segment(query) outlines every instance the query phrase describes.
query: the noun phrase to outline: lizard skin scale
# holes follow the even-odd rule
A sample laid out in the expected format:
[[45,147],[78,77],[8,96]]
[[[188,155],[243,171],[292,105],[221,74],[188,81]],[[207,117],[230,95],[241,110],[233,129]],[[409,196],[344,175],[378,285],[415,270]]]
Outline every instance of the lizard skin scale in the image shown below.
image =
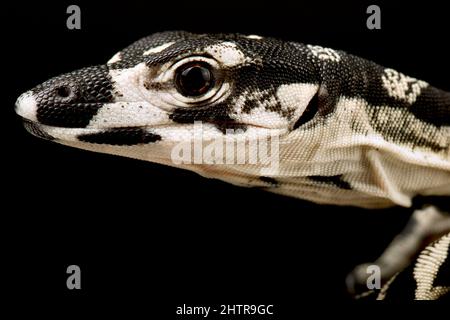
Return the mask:
[[[312,201],[320,204],[351,205],[369,208],[381,208],[396,205],[410,207],[416,197],[450,197],[450,94],[422,81],[338,50],[262,37],[233,34],[199,35],[177,31],[153,34],[136,42],[118,53],[105,65],[89,67],[53,78],[20,96],[15,111],[26,120],[26,128],[35,135],[77,148],[129,157],[178,167],[196,172],[206,177],[220,179],[236,185],[262,188],[268,191]],[[173,162],[173,151],[180,143],[191,142],[200,122],[204,149],[209,141],[231,136],[244,139],[247,147],[260,137],[277,137],[278,164],[274,169],[266,163],[197,163],[193,161]],[[201,97],[183,96],[175,85],[176,68],[194,60],[210,65],[216,81],[210,91]]]

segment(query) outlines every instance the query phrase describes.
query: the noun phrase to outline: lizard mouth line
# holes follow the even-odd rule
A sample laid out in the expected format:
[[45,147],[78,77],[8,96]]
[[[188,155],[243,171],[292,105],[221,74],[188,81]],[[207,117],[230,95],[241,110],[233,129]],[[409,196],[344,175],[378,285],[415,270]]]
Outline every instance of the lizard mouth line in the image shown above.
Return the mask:
[[126,126],[122,127],[100,128],[69,128],[53,126],[42,124],[38,122],[23,118],[22,119],[23,125],[26,130],[33,135],[40,138],[48,140],[74,140],[72,138],[82,135],[96,134],[107,131],[124,130],[135,130],[147,128],[144,126]]
[[81,142],[96,144],[105,144],[119,146],[132,145],[161,141],[161,137],[157,134],[151,132],[144,126],[129,126],[109,128],[69,128],[50,126],[31,121],[27,119],[23,119],[23,125],[28,132],[37,137],[62,143]]
[[120,126],[97,128],[75,127],[68,127],[54,126],[43,124],[39,122],[30,120],[22,117],[22,121],[25,128],[28,131],[32,134],[44,138],[48,138],[50,132],[54,131],[65,132],[70,133],[68,132],[79,133],[79,132],[86,133],[95,133],[103,131],[111,130],[118,129],[116,130],[125,129],[142,129],[162,127],[168,124],[153,125],[151,126]]
[[[39,137],[48,139],[49,137],[48,131],[52,131],[56,130],[62,132],[62,131],[69,132],[95,132],[107,130],[122,129],[149,129],[162,128],[177,125],[181,127],[187,124],[181,123],[177,124],[172,122],[164,122],[156,124],[146,125],[124,126],[98,127],[72,127],[54,126],[45,124],[22,117],[20,117],[26,130],[32,134]],[[259,129],[268,129],[266,130],[275,129],[267,126],[229,121],[205,121],[204,124],[211,124],[219,127],[236,130],[239,129],[246,131],[247,128],[251,127]]]
[[35,136],[41,138],[48,140],[54,140],[55,138],[46,132],[43,127],[45,125],[41,125],[40,123],[23,118],[22,119],[24,128],[30,133]]

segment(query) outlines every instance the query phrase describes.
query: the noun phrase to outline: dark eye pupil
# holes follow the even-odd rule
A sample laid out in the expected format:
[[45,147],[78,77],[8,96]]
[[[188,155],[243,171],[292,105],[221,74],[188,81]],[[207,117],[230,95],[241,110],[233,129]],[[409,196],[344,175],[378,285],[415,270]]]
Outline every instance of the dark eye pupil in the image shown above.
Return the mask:
[[196,62],[182,66],[177,70],[176,75],[176,85],[179,92],[186,96],[198,96],[202,95],[208,91],[214,84],[213,75],[208,64]]

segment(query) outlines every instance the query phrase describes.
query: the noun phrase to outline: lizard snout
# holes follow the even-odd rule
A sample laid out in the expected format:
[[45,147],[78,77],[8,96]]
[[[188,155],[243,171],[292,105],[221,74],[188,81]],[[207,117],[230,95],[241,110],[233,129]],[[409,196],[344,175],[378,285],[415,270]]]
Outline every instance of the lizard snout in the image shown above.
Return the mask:
[[69,128],[85,128],[89,123],[92,118],[104,104],[113,101],[112,86],[107,66],[100,65],[82,69],[55,77],[45,82],[20,96],[16,103],[16,111],[19,115],[28,120],[51,126]]
[[23,118],[32,121],[36,122],[37,120],[37,103],[31,91],[28,91],[20,95],[15,104],[15,112]]

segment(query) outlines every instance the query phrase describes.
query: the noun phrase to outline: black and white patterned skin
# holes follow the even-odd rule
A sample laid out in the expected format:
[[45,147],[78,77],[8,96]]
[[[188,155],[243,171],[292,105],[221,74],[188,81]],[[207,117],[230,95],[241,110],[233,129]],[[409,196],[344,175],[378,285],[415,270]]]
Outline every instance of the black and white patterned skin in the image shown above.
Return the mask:
[[[25,126],[32,134],[64,144],[88,150],[125,156],[182,168],[238,185],[263,188],[270,191],[319,203],[377,208],[395,205],[411,206],[416,197],[450,197],[450,93],[438,89],[425,82],[344,52],[315,45],[307,45],[256,36],[233,34],[202,35],[176,31],[153,34],[138,41],[116,54],[107,64],[86,68],[51,79],[20,96],[16,104],[16,111],[25,121]],[[265,164],[237,164],[173,163],[170,153],[176,145],[191,138],[196,122],[202,122],[203,136],[208,139],[222,138],[233,129],[236,135],[250,140],[269,135],[279,137],[279,166],[273,170],[260,171]],[[188,95],[178,84],[180,73],[192,65],[210,70],[207,91]]]
[[[275,134],[280,135],[280,167],[276,172],[265,174],[278,182],[269,184],[260,179],[260,165],[237,166],[179,165],[206,176],[217,178],[239,185],[264,187],[272,191],[321,203],[381,207],[397,204],[409,207],[415,195],[450,195],[450,94],[393,70],[343,52],[317,46],[286,42],[274,39],[240,35],[198,35],[185,32],[163,32],[141,39],[117,54],[105,65],[86,68],[51,79],[21,96],[17,103],[17,113],[26,119],[31,132],[58,142],[99,152],[112,153],[172,165],[169,154],[174,144],[183,140],[186,130],[191,130],[194,121],[202,121],[206,134],[211,137],[221,136],[228,128],[246,130],[244,135]],[[199,59],[213,68],[216,82],[211,90],[201,97],[185,97],[176,90],[174,65],[179,66]]]

